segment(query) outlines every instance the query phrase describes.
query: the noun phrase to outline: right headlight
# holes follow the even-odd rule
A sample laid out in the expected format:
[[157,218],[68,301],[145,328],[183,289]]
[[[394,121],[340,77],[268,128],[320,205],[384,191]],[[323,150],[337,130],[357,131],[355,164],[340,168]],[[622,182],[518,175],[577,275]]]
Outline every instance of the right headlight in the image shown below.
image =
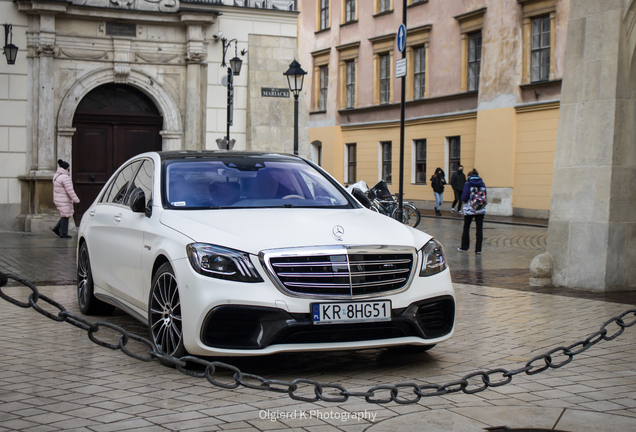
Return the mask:
[[209,244],[199,243],[187,244],[187,254],[190,262],[193,268],[197,273],[214,278],[244,282],[262,282],[262,279],[252,264],[247,253],[242,252],[231,249]]
[[447,267],[444,250],[442,244],[434,239],[431,239],[421,250],[422,256],[423,256],[421,269],[420,270],[420,276],[428,276],[436,274],[446,269]]

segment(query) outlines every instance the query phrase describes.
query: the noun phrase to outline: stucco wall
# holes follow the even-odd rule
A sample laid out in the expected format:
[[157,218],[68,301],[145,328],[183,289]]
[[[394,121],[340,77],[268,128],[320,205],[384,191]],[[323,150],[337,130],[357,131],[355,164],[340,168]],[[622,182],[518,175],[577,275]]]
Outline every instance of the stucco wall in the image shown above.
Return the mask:
[[[405,128],[404,189],[405,198],[410,200],[433,201],[434,197],[429,180],[436,168],[440,167],[447,172],[447,137],[461,136],[461,159],[466,172],[474,167],[475,142],[475,133],[476,119],[473,114],[443,121],[422,121],[414,124],[410,124]],[[399,124],[387,127],[367,128],[347,128],[343,130],[343,143],[357,143],[357,180],[364,180],[370,187],[379,181],[379,144],[383,141],[392,141],[392,171],[393,181],[389,186],[393,193],[398,193],[399,155]],[[414,169],[413,154],[414,140],[427,139],[427,145],[426,184],[416,184],[412,182],[412,173]],[[444,202],[452,202],[454,195],[449,185],[445,190],[444,197]],[[447,173],[447,182],[451,181]]]
[[517,113],[517,142],[515,158],[514,194],[513,205],[514,209],[531,209],[549,211],[550,207],[550,197],[552,186],[554,160],[559,112],[558,108]]
[[[292,37],[257,35],[249,35],[249,54],[250,64],[247,91],[247,136],[246,149],[254,151],[271,151],[293,153],[294,149],[294,99],[289,89],[288,81],[283,73],[289,68],[289,64],[297,57],[296,38]],[[306,124],[307,115],[301,95],[299,102],[299,155],[309,157],[309,141]],[[262,88],[286,89],[290,97],[271,97],[263,96]]]

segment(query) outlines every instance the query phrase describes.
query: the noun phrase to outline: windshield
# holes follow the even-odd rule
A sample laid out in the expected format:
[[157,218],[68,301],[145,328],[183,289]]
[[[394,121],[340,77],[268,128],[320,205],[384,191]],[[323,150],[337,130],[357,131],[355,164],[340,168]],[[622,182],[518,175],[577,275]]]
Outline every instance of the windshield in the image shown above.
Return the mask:
[[300,160],[266,160],[255,158],[225,158],[214,160],[204,160],[198,159],[169,161],[166,167],[164,188],[168,206],[177,209],[226,208],[302,207],[327,208],[352,206],[340,190],[322,174],[308,164]]

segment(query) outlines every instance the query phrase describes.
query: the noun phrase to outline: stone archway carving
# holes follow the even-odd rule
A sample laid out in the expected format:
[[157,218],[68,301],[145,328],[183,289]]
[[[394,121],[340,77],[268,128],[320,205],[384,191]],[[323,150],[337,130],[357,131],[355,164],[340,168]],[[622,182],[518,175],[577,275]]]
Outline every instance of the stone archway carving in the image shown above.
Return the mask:
[[[71,160],[71,143],[74,130],[72,126],[74,114],[79,103],[89,92],[100,85],[115,82],[115,78],[112,66],[93,71],[75,82],[67,92],[62,101],[58,112],[57,129],[57,156],[66,160]],[[179,150],[183,148],[183,128],[180,111],[172,96],[166,91],[151,77],[141,72],[131,69],[126,81],[127,84],[137,88],[150,97],[163,117],[162,150]]]

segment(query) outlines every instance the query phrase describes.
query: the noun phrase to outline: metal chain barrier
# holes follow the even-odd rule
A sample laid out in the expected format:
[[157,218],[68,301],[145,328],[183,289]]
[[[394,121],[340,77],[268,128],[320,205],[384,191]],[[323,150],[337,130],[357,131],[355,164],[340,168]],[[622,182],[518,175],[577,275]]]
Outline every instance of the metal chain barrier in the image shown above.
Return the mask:
[[[306,402],[322,402],[344,403],[351,397],[364,398],[368,403],[384,404],[392,402],[400,404],[416,404],[423,398],[446,395],[461,392],[469,395],[484,391],[490,387],[499,387],[510,383],[514,376],[521,374],[534,375],[550,369],[560,368],[571,362],[575,356],[584,352],[601,341],[612,341],[623,333],[625,329],[636,324],[636,309],[630,309],[604,322],[598,331],[568,346],[560,346],[529,360],[523,367],[510,371],[503,368],[472,372],[457,380],[442,384],[419,384],[412,382],[400,383],[392,385],[376,385],[363,392],[353,392],[336,383],[322,383],[315,380],[299,378],[291,381],[269,380],[260,376],[241,372],[236,366],[216,361],[209,361],[193,356],[186,356],[179,358],[164,355],[158,351],[150,340],[128,332],[119,326],[106,322],[93,322],[69,312],[60,304],[40,293],[32,283],[17,276],[0,272],[0,297],[17,306],[24,308],[33,308],[41,314],[57,322],[66,322],[88,332],[89,339],[97,344],[114,350],[119,349],[128,356],[147,362],[157,359],[164,364],[174,366],[178,371],[191,376],[207,379],[212,385],[227,389],[235,389],[241,386],[253,389],[288,394],[291,399]],[[33,292],[29,295],[28,303],[16,300],[5,294],[2,289],[7,283],[10,278],[29,288]],[[95,335],[101,327],[108,328],[120,334],[118,344],[112,344],[99,340]],[[126,345],[131,339],[148,346],[148,356],[133,353]],[[51,313],[38,306],[39,299],[60,310],[56,315]],[[189,363],[204,366],[203,372],[186,368]],[[218,379],[223,374],[232,376],[232,381]],[[309,397],[299,394],[313,389],[313,395]],[[612,335],[608,329],[613,323],[617,328]],[[629,314],[634,318],[631,322],[623,321]],[[478,383],[470,382],[473,378]]]

